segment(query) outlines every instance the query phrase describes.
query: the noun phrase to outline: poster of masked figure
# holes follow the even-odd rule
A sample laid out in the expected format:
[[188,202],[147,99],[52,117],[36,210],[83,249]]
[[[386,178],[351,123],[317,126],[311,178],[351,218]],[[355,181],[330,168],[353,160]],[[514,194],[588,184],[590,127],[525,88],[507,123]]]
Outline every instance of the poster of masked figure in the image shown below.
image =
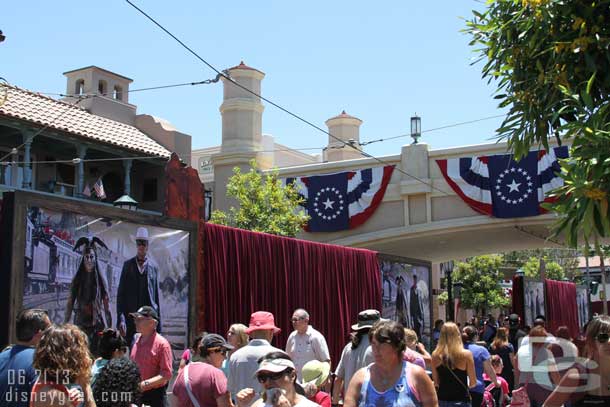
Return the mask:
[[380,266],[383,292],[382,294],[383,304],[382,317],[398,321],[404,326],[414,330],[421,342],[428,346],[430,342],[431,328],[430,299],[430,266],[423,264],[415,264],[405,259],[384,256],[380,256]]
[[532,327],[534,319],[538,316],[546,316],[545,307],[544,286],[543,282],[529,279],[524,279],[525,321],[525,325]]
[[89,337],[92,352],[96,352],[98,333],[107,327],[118,328],[129,344],[136,330],[131,314],[144,305],[152,306],[159,315],[158,329],[172,344],[174,349],[183,349],[187,343],[189,304],[189,231],[140,224],[107,218],[89,216],[67,211],[50,210],[34,206],[28,206],[26,220],[23,296],[23,308],[40,308],[48,310],[50,319],[56,323],[70,322],[80,327]]

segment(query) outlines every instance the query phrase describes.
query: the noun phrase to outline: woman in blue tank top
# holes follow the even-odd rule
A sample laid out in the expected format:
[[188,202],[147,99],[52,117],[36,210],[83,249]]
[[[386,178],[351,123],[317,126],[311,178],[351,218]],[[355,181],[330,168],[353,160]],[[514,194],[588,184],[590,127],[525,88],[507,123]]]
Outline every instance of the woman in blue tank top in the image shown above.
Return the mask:
[[374,363],[358,371],[353,377],[349,385],[345,400],[344,407],[434,407],[438,405],[435,389],[430,379],[422,368],[407,362],[403,361],[403,353],[406,347],[405,335],[403,326],[395,321],[380,321],[374,325],[369,334],[374,359]]

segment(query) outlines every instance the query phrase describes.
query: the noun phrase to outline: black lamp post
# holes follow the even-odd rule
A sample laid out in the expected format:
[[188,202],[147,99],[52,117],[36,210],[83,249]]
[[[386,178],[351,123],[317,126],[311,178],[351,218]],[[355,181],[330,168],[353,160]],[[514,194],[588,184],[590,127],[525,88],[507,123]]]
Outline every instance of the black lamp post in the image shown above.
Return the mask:
[[136,201],[128,195],[124,195],[119,198],[112,203],[116,207],[129,210],[133,210],[133,211],[137,210],[138,202]]
[[411,125],[411,136],[414,140],[412,144],[417,144],[418,140],[421,136],[421,118],[415,114],[415,115],[411,117],[410,121]]

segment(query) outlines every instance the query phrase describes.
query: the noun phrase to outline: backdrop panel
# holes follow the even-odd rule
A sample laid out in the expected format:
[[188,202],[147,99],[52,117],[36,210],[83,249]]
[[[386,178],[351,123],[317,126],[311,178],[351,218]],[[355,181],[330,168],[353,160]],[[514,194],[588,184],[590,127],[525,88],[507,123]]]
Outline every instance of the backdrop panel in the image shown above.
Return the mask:
[[232,323],[240,322],[247,325],[252,312],[260,310],[270,311],[275,315],[276,323],[283,331],[273,341],[273,345],[284,349],[287,336],[292,331],[291,320],[292,312],[297,308],[305,308],[310,314],[310,323],[327,338],[333,364],[337,363],[343,347],[347,343],[351,324],[356,322],[358,312],[370,308],[381,309],[381,285],[379,267],[376,252],[317,243],[236,229],[207,223],[203,227],[204,246],[201,279],[201,286],[204,291],[202,307],[204,330],[224,334]]
[[380,262],[383,296],[383,306],[382,317],[400,322],[403,326],[413,329],[417,334],[421,342],[428,346],[430,345],[431,325],[430,265],[417,262],[413,260],[381,255]]

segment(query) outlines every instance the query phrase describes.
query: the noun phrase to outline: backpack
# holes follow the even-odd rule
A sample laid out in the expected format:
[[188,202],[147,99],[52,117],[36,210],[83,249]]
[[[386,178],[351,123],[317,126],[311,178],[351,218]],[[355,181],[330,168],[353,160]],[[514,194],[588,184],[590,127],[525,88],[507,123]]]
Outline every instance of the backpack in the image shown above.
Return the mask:
[[483,395],[483,400],[481,406],[482,407],[497,407],[496,402],[492,393],[492,391],[495,387],[496,386],[492,383],[485,388]]

